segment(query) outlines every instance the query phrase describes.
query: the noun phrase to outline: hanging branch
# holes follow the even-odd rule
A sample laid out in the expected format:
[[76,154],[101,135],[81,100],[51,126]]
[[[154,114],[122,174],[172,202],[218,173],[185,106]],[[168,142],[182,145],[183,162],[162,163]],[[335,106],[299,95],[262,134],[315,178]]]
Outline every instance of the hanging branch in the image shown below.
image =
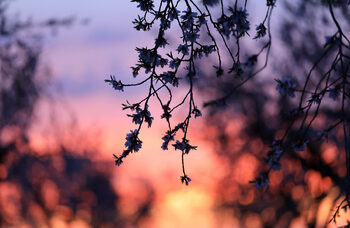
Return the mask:
[[[198,148],[190,144],[188,137],[189,126],[191,118],[196,118],[202,115],[195,101],[194,87],[197,80],[200,76],[197,67],[197,62],[215,52],[218,64],[214,66],[217,77],[221,77],[225,72],[232,75],[239,81],[237,88],[245,83],[266,68],[271,45],[271,17],[275,2],[270,0],[266,2],[267,7],[266,14],[262,22],[256,28],[256,34],[253,39],[257,40],[262,39],[268,34],[268,39],[263,46],[256,54],[249,56],[244,63],[241,59],[240,39],[249,38],[250,23],[248,19],[247,5],[248,1],[244,1],[243,6],[237,0],[233,6],[227,6],[220,0],[220,8],[221,14],[219,18],[215,19],[210,7],[215,6],[219,1],[205,1],[201,4],[196,3],[192,0],[161,0],[157,6],[153,0],[132,0],[143,13],[136,18],[133,22],[135,30],[148,31],[159,22],[158,33],[152,48],[136,48],[139,60],[137,64],[131,68],[134,77],[140,77],[139,74],[144,74],[146,78],[137,83],[124,83],[113,76],[106,80],[115,90],[122,91],[126,88],[148,84],[148,93],[140,102],[123,104],[123,110],[129,110],[135,113],[128,115],[138,127],[126,135],[125,149],[120,156],[114,155],[116,165],[119,166],[130,153],[138,152],[142,146],[142,142],[139,137],[144,121],[150,128],[154,117],[151,116],[149,104],[151,97],[155,97],[163,111],[162,117],[167,123],[168,129],[162,139],[164,143],[160,146],[164,150],[168,150],[169,144],[174,141],[171,145],[175,150],[181,151],[182,171],[181,182],[188,185],[191,180],[186,173],[185,164],[185,155]],[[166,35],[169,30],[177,25],[181,32],[181,43],[177,45],[175,50],[171,50]],[[181,87],[180,80],[184,80],[190,86],[179,104],[173,104],[173,95],[175,87]],[[171,120],[174,111],[183,106],[188,106],[188,111],[184,120],[173,127]],[[232,67],[225,71],[222,62],[222,55],[225,51],[232,59]],[[253,69],[263,53],[265,53],[265,61],[261,68],[247,75],[244,71]],[[209,37],[209,42],[205,42],[200,31],[205,31],[204,36]],[[160,54],[167,46],[170,51],[164,56]],[[228,42],[231,39],[235,40],[235,45],[231,46]],[[215,103],[223,99],[223,98],[204,104]],[[233,92],[229,92],[224,99],[229,98]],[[161,95],[162,90],[166,91],[167,96]],[[186,77],[179,77],[179,72]],[[219,45],[222,40],[223,46]]]

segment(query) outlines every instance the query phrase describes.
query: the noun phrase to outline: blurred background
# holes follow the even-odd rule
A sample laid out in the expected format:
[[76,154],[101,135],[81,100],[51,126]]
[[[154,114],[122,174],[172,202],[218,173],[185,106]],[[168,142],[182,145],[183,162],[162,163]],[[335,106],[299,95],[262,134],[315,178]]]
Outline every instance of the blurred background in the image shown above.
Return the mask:
[[[338,183],[346,174],[341,132],[336,131],[329,141],[309,146],[308,150],[294,156],[290,155],[282,160],[283,170],[272,172],[269,191],[258,191],[249,181],[254,179],[263,167],[262,161],[272,141],[279,134],[278,130],[285,120],[281,117],[282,109],[290,102],[279,96],[271,79],[290,74],[302,74],[321,53],[325,35],[331,35],[332,27],[325,6],[309,1],[282,2],[277,4],[272,25],[275,36],[269,67],[260,77],[238,91],[225,109],[204,108],[204,117],[193,121],[190,132],[192,141],[198,146],[198,150],[189,155],[186,161],[187,171],[192,179],[190,186],[182,185],[179,177],[181,173],[181,157],[178,151],[161,151],[162,138],[167,126],[155,115],[154,126],[150,129],[144,129],[140,137],[144,143],[141,151],[128,157],[121,167],[114,166],[113,153],[121,154],[126,134],[133,126],[120,105],[127,100],[134,101],[146,94],[142,88],[134,88],[122,93],[113,90],[104,82],[111,74],[125,82],[133,82],[130,67],[138,61],[135,48],[154,44],[155,31],[144,33],[135,31],[131,22],[139,12],[135,4],[125,1],[81,1],[0,0],[0,227],[227,227],[336,227],[347,224],[350,214],[342,211],[337,224],[327,224],[342,191]],[[203,72],[199,93],[202,101],[210,99],[210,95],[223,93],[233,85],[230,79],[217,82],[209,70]],[[264,16],[265,4],[260,1],[252,1],[249,6],[251,15]],[[349,13],[340,6],[336,11],[343,17],[344,31],[349,32]],[[319,129],[336,115],[330,108],[319,120]],[[256,42],[244,44],[249,51],[262,44]]]

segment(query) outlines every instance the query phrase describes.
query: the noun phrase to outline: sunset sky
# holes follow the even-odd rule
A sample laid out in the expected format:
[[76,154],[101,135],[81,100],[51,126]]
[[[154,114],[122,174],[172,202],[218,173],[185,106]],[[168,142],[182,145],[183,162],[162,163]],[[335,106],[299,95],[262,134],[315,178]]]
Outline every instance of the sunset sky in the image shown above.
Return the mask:
[[[122,196],[120,210],[127,215],[132,214],[134,206],[143,196],[143,181],[148,181],[152,186],[156,194],[150,221],[146,221],[143,227],[215,227],[218,219],[215,209],[215,193],[217,180],[223,177],[225,169],[231,169],[215,153],[218,149],[208,138],[208,134],[214,141],[216,132],[212,129],[205,128],[205,118],[193,121],[190,130],[191,142],[199,148],[188,156],[186,161],[187,171],[193,180],[188,188],[180,182],[181,170],[181,153],[173,150],[161,151],[161,138],[166,130],[166,122],[155,116],[154,126],[150,129],[143,129],[141,139],[144,143],[141,151],[128,157],[120,167],[114,166],[113,153],[119,155],[124,148],[125,134],[135,127],[122,109],[121,104],[127,100],[134,101],[146,94],[145,87],[125,89],[123,93],[114,90],[103,81],[113,75],[125,82],[133,82],[130,66],[137,62],[136,46],[151,46],[154,42],[154,31],[146,33],[135,31],[131,22],[139,12],[136,4],[126,0],[72,0],[29,0],[17,0],[10,4],[9,11],[13,15],[18,14],[21,19],[30,18],[39,23],[49,18],[64,18],[74,16],[75,22],[69,28],[61,27],[57,31],[45,30],[44,35],[41,65],[49,67],[52,79],[49,92],[53,99],[42,99],[36,109],[36,121],[31,130],[32,147],[41,153],[46,153],[57,146],[53,143],[57,137],[64,142],[70,142],[73,147],[85,146],[79,144],[81,138],[100,153],[91,156],[97,161],[104,161],[116,171],[113,177],[114,188]],[[248,183],[255,175],[253,168],[248,167],[258,163],[255,157],[247,155],[240,160],[242,169],[234,175]],[[219,215],[223,222],[220,227],[239,227],[239,221],[230,215]],[[253,214],[247,217],[246,227],[259,227],[259,215]],[[238,132],[241,126],[239,121],[233,120],[227,123],[233,130]],[[296,219],[292,228],[304,227],[303,222]],[[263,15],[258,6],[252,9],[252,14]],[[155,109],[154,113],[159,114],[159,109]],[[204,128],[207,134],[201,134]],[[234,142],[239,146],[239,140]]]

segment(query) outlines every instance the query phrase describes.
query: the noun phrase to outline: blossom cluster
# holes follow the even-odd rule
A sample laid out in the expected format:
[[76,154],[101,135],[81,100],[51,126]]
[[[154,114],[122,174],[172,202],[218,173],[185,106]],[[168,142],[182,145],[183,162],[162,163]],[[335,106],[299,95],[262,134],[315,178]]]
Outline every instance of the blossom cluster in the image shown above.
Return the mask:
[[117,81],[115,78],[115,76],[110,76],[110,79],[107,79],[104,81],[112,85],[112,87],[116,90],[123,91],[124,86],[122,82],[120,81],[122,80]]
[[293,82],[292,78],[288,77],[285,77],[281,79],[283,80],[275,79],[277,82],[276,90],[278,90],[281,95],[284,96],[286,95],[291,97],[294,98],[295,96],[295,91],[297,86],[295,82]]
[[269,151],[267,161],[268,165],[272,168],[270,169],[279,170],[281,169],[280,159],[283,153],[282,142],[280,139],[276,138],[272,143],[271,148],[273,149]]
[[148,125],[148,127],[151,127],[153,119],[154,119],[151,115],[151,114],[148,110],[148,105],[146,105],[144,110],[138,107],[136,107],[136,113],[134,114],[128,114],[128,116],[132,118],[132,122],[134,122],[136,124],[141,124],[144,120]]
[[230,7],[229,10],[229,15],[224,14],[218,19],[217,24],[219,31],[223,34],[229,39],[232,34],[235,37],[241,37],[245,35],[249,30],[250,28],[250,24],[248,20],[248,14],[246,10],[242,8],[238,8],[240,9]]

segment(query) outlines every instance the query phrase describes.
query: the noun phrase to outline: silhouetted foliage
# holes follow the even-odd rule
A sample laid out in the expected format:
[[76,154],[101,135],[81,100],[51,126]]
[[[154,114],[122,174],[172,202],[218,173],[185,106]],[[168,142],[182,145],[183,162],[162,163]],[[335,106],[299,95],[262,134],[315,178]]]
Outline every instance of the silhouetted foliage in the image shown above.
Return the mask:
[[[204,103],[204,107],[209,107],[210,113],[207,124],[216,128],[218,132],[216,142],[220,147],[219,154],[234,168],[237,162],[249,150],[253,156],[266,164],[260,168],[261,172],[251,183],[264,190],[264,200],[258,204],[232,202],[222,199],[224,206],[260,213],[269,206],[274,205],[274,218],[264,222],[265,227],[278,226],[287,226],[293,218],[301,216],[304,211],[312,210],[316,211],[332,186],[338,186],[340,190],[339,197],[345,198],[329,221],[335,223],[339,208],[345,211],[349,209],[350,170],[349,107],[350,46],[349,33],[349,1],[281,1],[283,7],[270,0],[265,1],[266,9],[265,17],[260,20],[249,14],[249,4],[257,4],[250,1],[203,1],[199,3],[189,0],[178,1],[164,0],[157,2],[150,0],[133,0],[144,14],[133,21],[136,30],[149,31],[159,21],[158,33],[153,48],[136,48],[139,55],[139,62],[132,69],[134,78],[143,73],[147,77],[138,83],[128,84],[122,82],[113,76],[107,81],[114,89],[122,91],[127,87],[148,84],[149,88],[146,97],[138,102],[125,104],[123,109],[129,109],[137,113],[130,116],[138,128],[127,135],[124,152],[115,158],[118,167],[129,154],[140,150],[142,143],[138,136],[144,122],[151,126],[153,118],[150,113],[149,100],[154,96],[164,111],[161,118],[165,119],[169,128],[163,139],[162,149],[167,150],[169,145],[182,130],[184,134],[171,146],[181,151],[183,174],[181,181],[187,185],[191,180],[185,172],[184,155],[197,148],[189,143],[187,134],[190,120],[202,115],[194,99],[194,88],[198,85],[199,91],[208,101]],[[182,106],[188,107],[188,113],[184,121],[172,127],[171,119],[174,110]],[[331,161],[326,159],[322,153],[328,141],[334,142],[338,151]],[[224,192],[237,183],[229,169],[227,176],[218,188]],[[250,198],[258,193],[245,184],[239,183],[240,197]],[[174,42],[180,45],[169,44],[166,35],[176,25],[181,37]],[[181,87],[187,92],[180,103],[173,105],[174,87]],[[311,189],[308,179],[327,181],[323,190]],[[232,133],[228,124],[232,119],[238,119],[242,126],[237,134]],[[286,13],[283,19],[273,17],[272,12],[279,7]],[[279,20],[280,37],[270,28],[273,20]],[[269,178],[282,175],[277,187]],[[316,217],[307,220],[309,228],[316,226]],[[244,142],[233,150],[235,138],[240,138]],[[249,21],[253,20],[260,21],[253,32]],[[305,197],[301,198],[292,190],[297,186]],[[214,71],[208,70],[208,62],[214,62]],[[211,55],[211,60],[204,60],[200,58]],[[271,54],[272,45],[279,49]],[[180,75],[187,83],[180,83]],[[167,97],[163,96],[162,90],[166,91]],[[258,171],[252,166],[254,175]],[[256,147],[251,142],[259,142]],[[275,174],[281,169],[282,174]],[[305,205],[306,198],[310,203]],[[226,193],[220,196],[226,197]]]

